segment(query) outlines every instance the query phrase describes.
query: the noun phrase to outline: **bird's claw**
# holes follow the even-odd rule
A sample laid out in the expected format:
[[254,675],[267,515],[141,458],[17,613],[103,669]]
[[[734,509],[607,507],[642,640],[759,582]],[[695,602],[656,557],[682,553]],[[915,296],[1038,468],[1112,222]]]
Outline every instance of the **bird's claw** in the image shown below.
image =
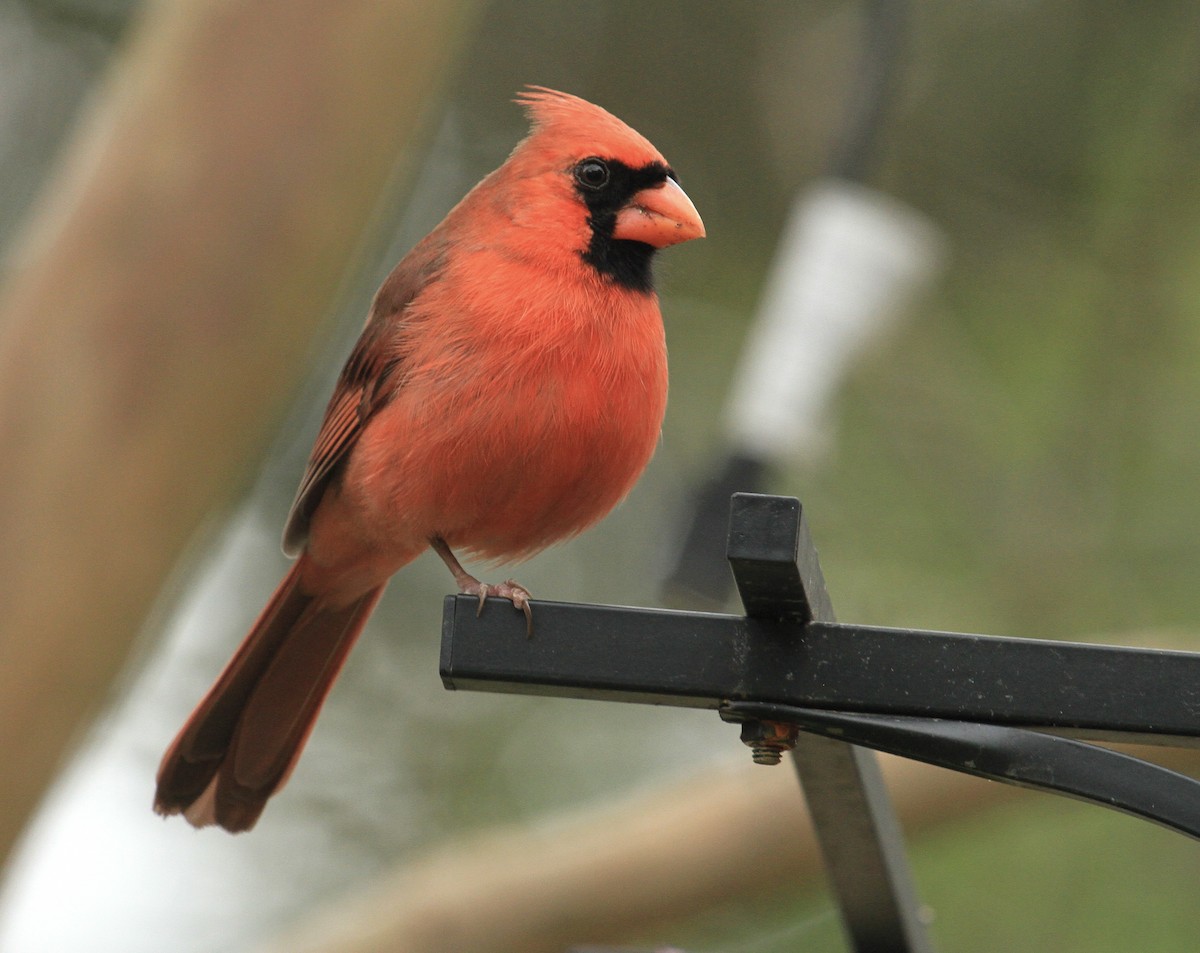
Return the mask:
[[531,637],[533,632],[532,611],[529,602],[532,594],[526,589],[511,579],[497,585],[474,581],[474,585],[467,585],[461,590],[466,594],[474,594],[478,596],[477,617],[482,614],[486,600],[490,596],[506,599],[512,602],[514,608],[523,612],[527,626],[527,637]]

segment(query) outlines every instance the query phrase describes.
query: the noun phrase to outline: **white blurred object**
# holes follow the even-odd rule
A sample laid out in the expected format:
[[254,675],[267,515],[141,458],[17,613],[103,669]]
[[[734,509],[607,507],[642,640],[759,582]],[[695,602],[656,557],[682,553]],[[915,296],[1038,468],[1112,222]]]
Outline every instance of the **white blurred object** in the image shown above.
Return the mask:
[[799,453],[812,456],[827,449],[827,408],[847,369],[864,347],[892,324],[941,272],[945,244],[938,227],[919,213],[891,198],[859,184],[833,178],[821,180],[796,201],[783,235],[756,323],[751,330],[731,392],[727,414],[731,450],[764,460],[784,459]]

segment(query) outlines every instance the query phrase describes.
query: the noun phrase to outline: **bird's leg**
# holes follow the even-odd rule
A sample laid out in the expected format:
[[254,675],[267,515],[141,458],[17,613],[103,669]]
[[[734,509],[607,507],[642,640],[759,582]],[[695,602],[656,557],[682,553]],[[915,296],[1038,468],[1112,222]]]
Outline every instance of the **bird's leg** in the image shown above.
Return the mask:
[[430,539],[431,547],[443,561],[454,577],[460,593],[478,596],[477,616],[481,614],[487,597],[492,596],[509,599],[515,608],[524,612],[527,624],[527,637],[532,635],[532,612],[529,603],[531,596],[528,590],[511,579],[499,584],[489,584],[481,582],[466,571],[443,539],[435,536]]

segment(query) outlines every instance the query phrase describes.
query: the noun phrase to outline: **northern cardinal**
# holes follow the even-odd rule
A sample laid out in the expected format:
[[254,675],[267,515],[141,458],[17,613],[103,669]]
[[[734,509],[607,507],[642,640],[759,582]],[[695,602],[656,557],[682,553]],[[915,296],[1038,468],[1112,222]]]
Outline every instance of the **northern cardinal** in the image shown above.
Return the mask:
[[511,581],[489,587],[464,571],[453,549],[490,561],[521,560],[596,523],[624,497],[645,467],[657,443],[668,393],[664,328],[652,284],[651,261],[656,249],[704,236],[703,223],[670,167],[651,143],[611,114],[575,96],[531,86],[517,100],[528,112],[532,130],[499,168],[481,181],[395,268],[375,295],[364,329],[339,377],[284,530],[284,551],[297,559],[227,666],[166,751],[158,772],[154,809],[162,815],[181,813],[197,828],[214,823],[233,833],[250,829],[294,767],[334,680],[391,575],[430,546],[442,558],[463,593],[502,596],[529,617],[528,591]]

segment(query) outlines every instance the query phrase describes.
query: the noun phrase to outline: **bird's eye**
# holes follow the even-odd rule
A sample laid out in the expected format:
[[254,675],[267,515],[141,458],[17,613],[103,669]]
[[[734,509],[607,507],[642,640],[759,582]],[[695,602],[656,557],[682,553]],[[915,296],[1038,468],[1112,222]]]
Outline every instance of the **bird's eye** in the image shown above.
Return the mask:
[[581,186],[589,190],[596,191],[602,189],[608,184],[610,177],[610,171],[608,165],[603,161],[597,158],[587,158],[578,163],[574,171],[575,180]]

